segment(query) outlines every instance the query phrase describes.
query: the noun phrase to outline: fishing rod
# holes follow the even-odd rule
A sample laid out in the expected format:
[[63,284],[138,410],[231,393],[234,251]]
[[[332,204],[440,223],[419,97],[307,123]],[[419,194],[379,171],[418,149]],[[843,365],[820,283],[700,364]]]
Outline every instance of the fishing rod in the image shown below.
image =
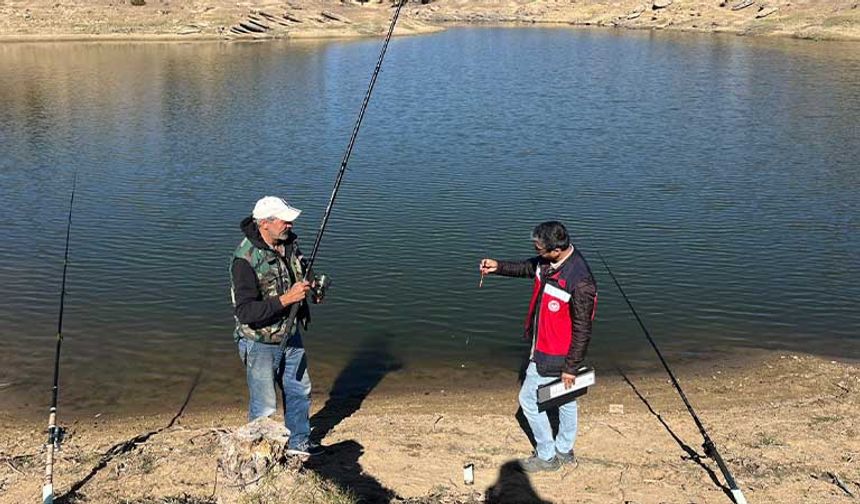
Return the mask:
[[59,450],[65,430],[56,424],[56,416],[58,400],[59,380],[59,362],[61,347],[63,339],[62,333],[68,262],[72,213],[76,188],[77,172],[75,172],[73,179],[73,185],[70,198],[65,247],[57,330],[57,338],[55,355],[51,406],[49,412],[48,439],[46,445],[46,462],[45,477],[42,494],[43,504],[52,504],[54,499],[53,488],[53,474],[54,454],[55,450]]
[[[348,164],[364,116],[390,41],[402,8],[407,0],[399,0],[379,55],[349,140],[346,150],[342,159],[338,173],[314,243],[311,255],[304,272],[303,281],[307,281],[318,253],[319,247]],[[287,321],[286,336],[281,340],[279,352],[275,359],[274,366],[275,372],[279,372],[280,365],[285,352],[289,334],[295,322],[301,302],[297,302],[292,305]]]
[[732,498],[736,504],[748,504],[727,466],[718,451],[715,444],[708,434],[706,430],[685,394],[675,376],[644,323],[624,291],[620,283],[611,270],[607,262],[599,251],[596,252],[598,256],[630,309],[669,376],[673,385],[679,394],[704,439],[703,448],[706,456],[716,461],[729,487]]

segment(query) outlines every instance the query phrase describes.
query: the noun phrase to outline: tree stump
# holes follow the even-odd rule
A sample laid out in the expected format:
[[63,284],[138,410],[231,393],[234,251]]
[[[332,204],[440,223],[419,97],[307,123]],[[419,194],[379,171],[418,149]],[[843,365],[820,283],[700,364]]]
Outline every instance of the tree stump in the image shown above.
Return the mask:
[[221,435],[219,442],[221,449],[221,454],[218,460],[218,471],[223,484],[234,489],[247,490],[255,488],[257,483],[275,466],[284,464],[287,458],[286,453],[289,435],[283,423],[267,418],[260,418],[233,431]]

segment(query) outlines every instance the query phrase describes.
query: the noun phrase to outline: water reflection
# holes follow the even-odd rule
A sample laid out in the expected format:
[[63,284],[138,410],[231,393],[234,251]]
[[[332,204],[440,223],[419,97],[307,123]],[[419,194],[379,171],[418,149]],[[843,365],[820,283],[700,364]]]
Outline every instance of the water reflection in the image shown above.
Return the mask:
[[[860,57],[854,45],[712,36],[542,29],[462,30],[394,41],[322,249],[319,267],[336,278],[330,304],[320,307],[307,344],[331,379],[365,340],[382,330],[395,336],[388,350],[407,373],[428,369],[498,372],[515,370],[520,348],[517,336],[530,284],[489,280],[477,291],[476,260],[486,255],[514,258],[529,255],[528,229],[550,217],[567,221],[585,252],[600,250],[608,259],[667,353],[679,358],[725,357],[745,348],[787,349],[860,357],[858,192]],[[227,271],[228,255],[240,238],[237,225],[258,196],[273,192],[285,195],[306,211],[297,229],[309,247],[377,53],[378,40],[249,44],[0,44],[0,223],[5,239],[0,248],[0,401],[37,411],[40,390],[47,398],[68,191],[74,169],[80,174],[73,229],[63,373],[64,395],[83,412],[139,404],[158,409],[161,393],[177,395],[185,375],[202,361],[223,372],[205,374],[199,395],[209,404],[241,403],[242,378],[231,342]],[[598,361],[649,362],[650,354],[604,273],[595,269],[604,291],[591,355]]]

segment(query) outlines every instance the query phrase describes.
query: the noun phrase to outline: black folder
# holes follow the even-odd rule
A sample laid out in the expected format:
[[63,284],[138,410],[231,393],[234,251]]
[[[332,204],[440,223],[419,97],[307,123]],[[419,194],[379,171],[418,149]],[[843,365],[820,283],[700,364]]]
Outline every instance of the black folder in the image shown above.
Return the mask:
[[570,389],[565,389],[562,381],[560,378],[544,385],[539,386],[537,390],[537,396],[538,410],[543,411],[566,404],[587,393],[589,387],[595,383],[595,374],[592,368],[584,367],[577,370],[575,381],[573,385]]

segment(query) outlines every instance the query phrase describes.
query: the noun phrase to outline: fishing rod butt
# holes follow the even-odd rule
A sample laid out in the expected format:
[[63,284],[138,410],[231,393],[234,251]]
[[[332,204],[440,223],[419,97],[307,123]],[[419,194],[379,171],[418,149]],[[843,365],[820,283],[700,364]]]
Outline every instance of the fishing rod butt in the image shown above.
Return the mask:
[[747,504],[747,502],[743,494],[740,489],[731,489],[731,494],[733,499],[736,504]]
[[53,489],[53,485],[44,485],[42,492],[42,504],[53,504],[54,500]]

